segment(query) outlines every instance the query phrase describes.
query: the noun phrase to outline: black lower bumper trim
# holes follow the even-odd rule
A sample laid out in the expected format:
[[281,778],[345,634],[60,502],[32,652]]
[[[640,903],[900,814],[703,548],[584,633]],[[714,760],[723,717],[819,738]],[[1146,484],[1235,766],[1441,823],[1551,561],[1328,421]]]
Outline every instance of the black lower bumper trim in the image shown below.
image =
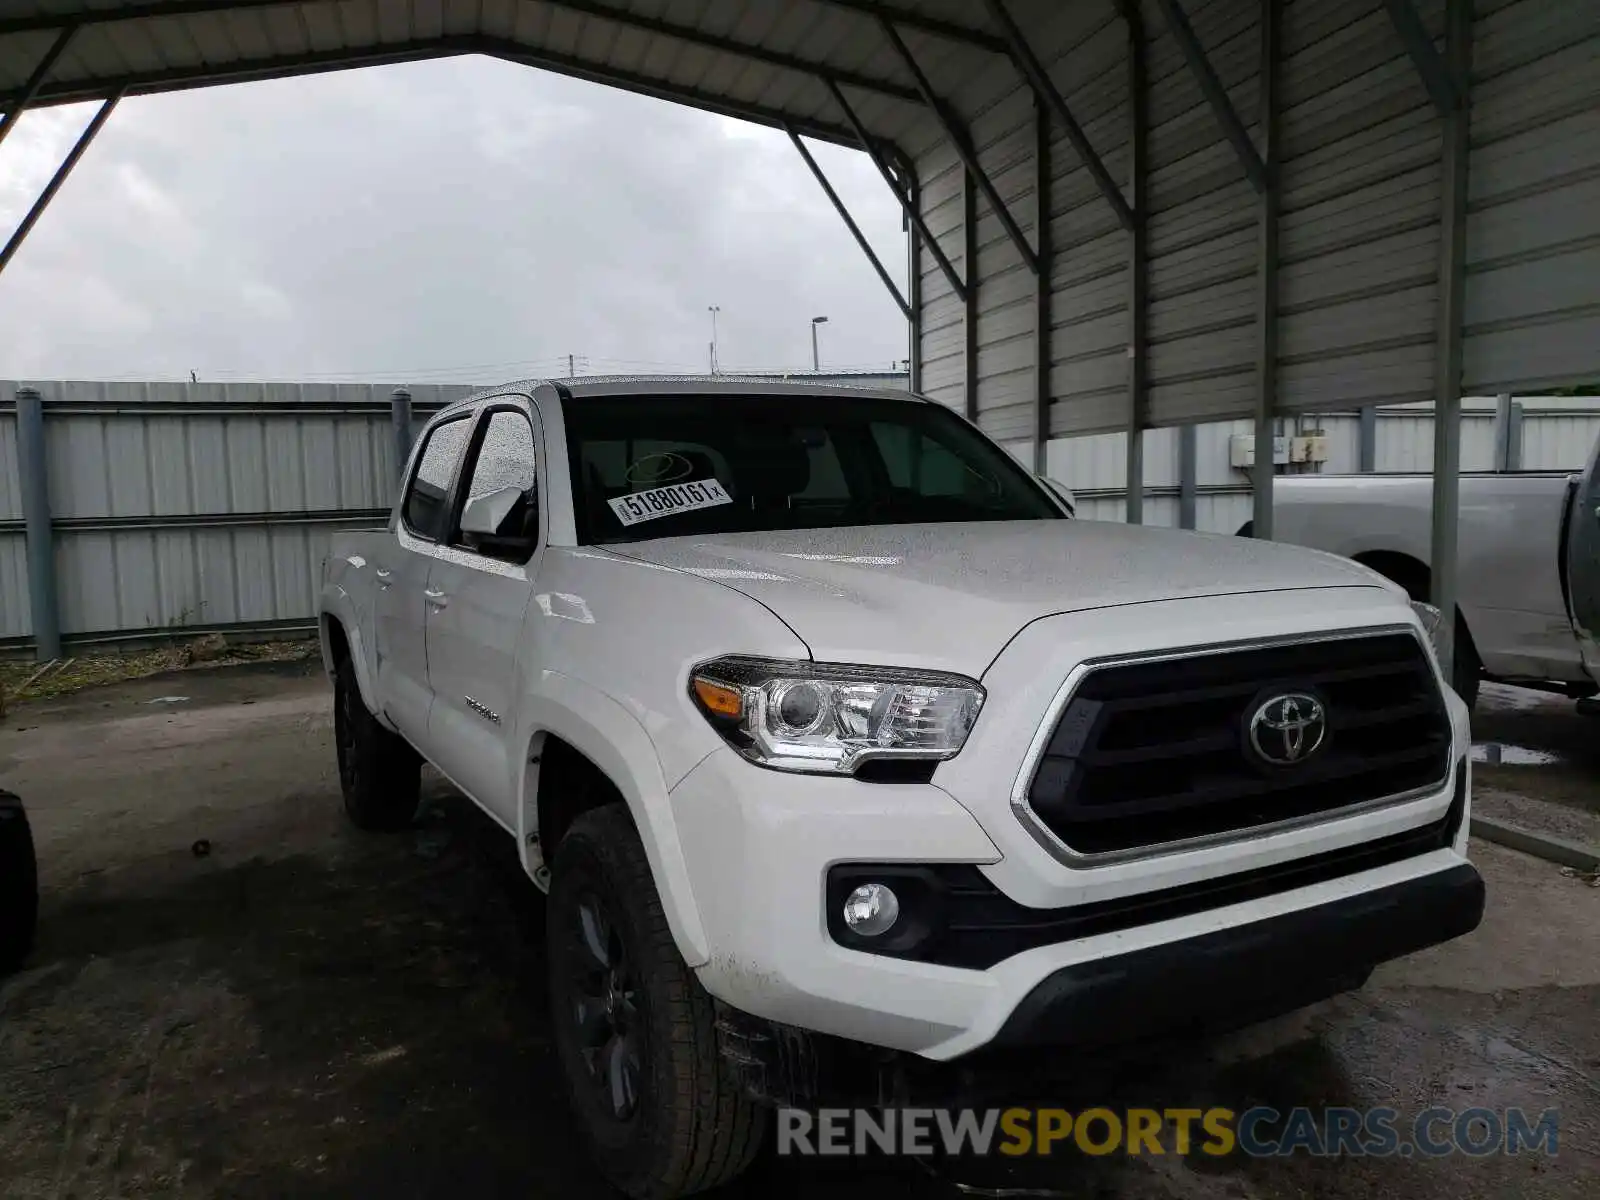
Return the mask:
[[1486,889],[1474,867],[1463,865],[1331,903],[1128,954],[1062,968],[1044,979],[1021,1001],[990,1046],[997,1048],[1039,1045],[1097,1048],[1186,1033],[1234,1028],[1292,1010],[1357,985],[1376,964],[1458,937],[1475,929],[1481,920]]

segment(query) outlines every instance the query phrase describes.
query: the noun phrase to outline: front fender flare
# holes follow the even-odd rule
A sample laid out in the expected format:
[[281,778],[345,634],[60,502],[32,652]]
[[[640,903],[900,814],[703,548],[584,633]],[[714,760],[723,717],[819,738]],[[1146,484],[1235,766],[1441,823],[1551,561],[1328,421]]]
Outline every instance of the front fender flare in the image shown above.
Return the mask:
[[[526,747],[541,733],[554,734],[585,756],[608,777],[622,795],[638,829],[670,929],[680,953],[691,969],[709,961],[709,943],[695,898],[659,757],[643,725],[615,699],[571,676],[543,670],[532,683],[537,690],[525,696],[519,710],[515,746]],[[538,826],[536,797],[527,786],[528,754],[520,754],[518,833],[523,845]]]
[[336,668],[328,631],[329,620],[337,620],[344,632],[363,704],[385,727],[390,724],[378,703],[373,678],[373,664],[369,658],[353,597],[341,586],[330,584],[322,589],[319,608],[319,634],[321,655],[325,672],[331,681]]

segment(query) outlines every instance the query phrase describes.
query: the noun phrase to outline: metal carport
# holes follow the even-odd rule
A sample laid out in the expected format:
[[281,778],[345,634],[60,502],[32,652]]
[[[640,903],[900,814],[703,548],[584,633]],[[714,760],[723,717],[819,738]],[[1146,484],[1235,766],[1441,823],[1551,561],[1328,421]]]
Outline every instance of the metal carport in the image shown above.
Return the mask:
[[[1048,438],[1127,428],[1130,520],[1140,520],[1143,428],[1254,416],[1259,444],[1280,414],[1427,399],[1436,402],[1434,601],[1453,608],[1460,394],[1512,391],[1600,375],[1600,5],[1569,0],[309,0],[4,0],[0,15],[0,141],[26,107],[98,99],[102,110],[0,258],[2,267],[121,96],[450,55],[483,53],[763,123],[802,136],[865,148],[908,213],[911,261],[906,295],[914,387],[966,411],[997,439],[1030,443],[1040,468]],[[1255,533],[1271,536],[1271,452],[1257,453]]]

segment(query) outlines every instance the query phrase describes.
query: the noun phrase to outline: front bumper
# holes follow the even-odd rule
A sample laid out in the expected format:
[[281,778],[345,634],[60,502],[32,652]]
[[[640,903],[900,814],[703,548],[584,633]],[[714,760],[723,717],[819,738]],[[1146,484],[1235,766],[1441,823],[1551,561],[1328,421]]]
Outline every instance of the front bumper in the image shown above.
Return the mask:
[[1472,866],[1463,863],[1431,874],[1264,920],[1089,963],[1061,968],[1045,978],[1022,999],[991,1044],[997,1048],[1034,1045],[1094,1049],[1136,1041],[1156,1031],[1166,1035],[1237,1027],[1318,1001],[1361,981],[1372,966],[1471,932],[1481,921],[1485,895],[1484,882]]
[[[1163,1003],[1215,992],[1220,1008],[1237,1013],[1254,977],[1263,1016],[1321,998],[1382,961],[1461,934],[1476,926],[1483,900],[1461,881],[1478,877],[1464,859],[1467,780],[1456,778],[1442,795],[1410,805],[1413,826],[1451,820],[1447,843],[1407,858],[1214,907],[1188,907],[1176,915],[1027,948],[979,970],[861,952],[839,944],[827,928],[826,885],[829,868],[842,863],[983,863],[985,874],[1000,884],[996,847],[968,810],[934,784],[875,784],[764,771],[729,751],[716,751],[672,791],[673,815],[712,953],[697,975],[711,994],[731,1007],[771,1022],[939,1060],[957,1059],[1000,1039],[1009,1044],[1094,1041],[1090,1024],[1106,1012],[1117,1013],[1116,1041],[1170,1033]],[[1227,849],[1207,850],[1215,877],[1225,877],[1253,864],[1369,842],[1391,831],[1396,812],[1361,813],[1236,849],[1235,862],[1217,861]],[[1111,867],[1123,895],[1163,886],[1172,866],[1153,863]],[[1451,903],[1420,907],[1418,921],[1389,921],[1397,897],[1446,895]],[[1310,927],[1323,930],[1317,957],[1296,958],[1294,941]],[[1282,995],[1262,989],[1279,978],[1305,985]],[[1346,937],[1337,928],[1353,914],[1364,914]],[[1188,964],[1182,985],[1173,986],[1175,964]],[[1312,965],[1296,979],[1294,963]]]

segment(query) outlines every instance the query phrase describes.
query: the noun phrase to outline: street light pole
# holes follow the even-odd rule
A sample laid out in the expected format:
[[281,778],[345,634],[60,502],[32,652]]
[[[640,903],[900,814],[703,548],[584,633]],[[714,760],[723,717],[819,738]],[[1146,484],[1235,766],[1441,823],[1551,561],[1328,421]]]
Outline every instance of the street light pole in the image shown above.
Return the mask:
[[711,316],[712,336],[710,347],[710,373],[714,375],[718,372],[717,353],[717,315],[720,311],[720,306],[712,305],[707,308]]
[[811,332],[813,352],[813,372],[820,372],[820,360],[818,340],[818,326],[828,322],[828,316],[818,316],[811,319]]

